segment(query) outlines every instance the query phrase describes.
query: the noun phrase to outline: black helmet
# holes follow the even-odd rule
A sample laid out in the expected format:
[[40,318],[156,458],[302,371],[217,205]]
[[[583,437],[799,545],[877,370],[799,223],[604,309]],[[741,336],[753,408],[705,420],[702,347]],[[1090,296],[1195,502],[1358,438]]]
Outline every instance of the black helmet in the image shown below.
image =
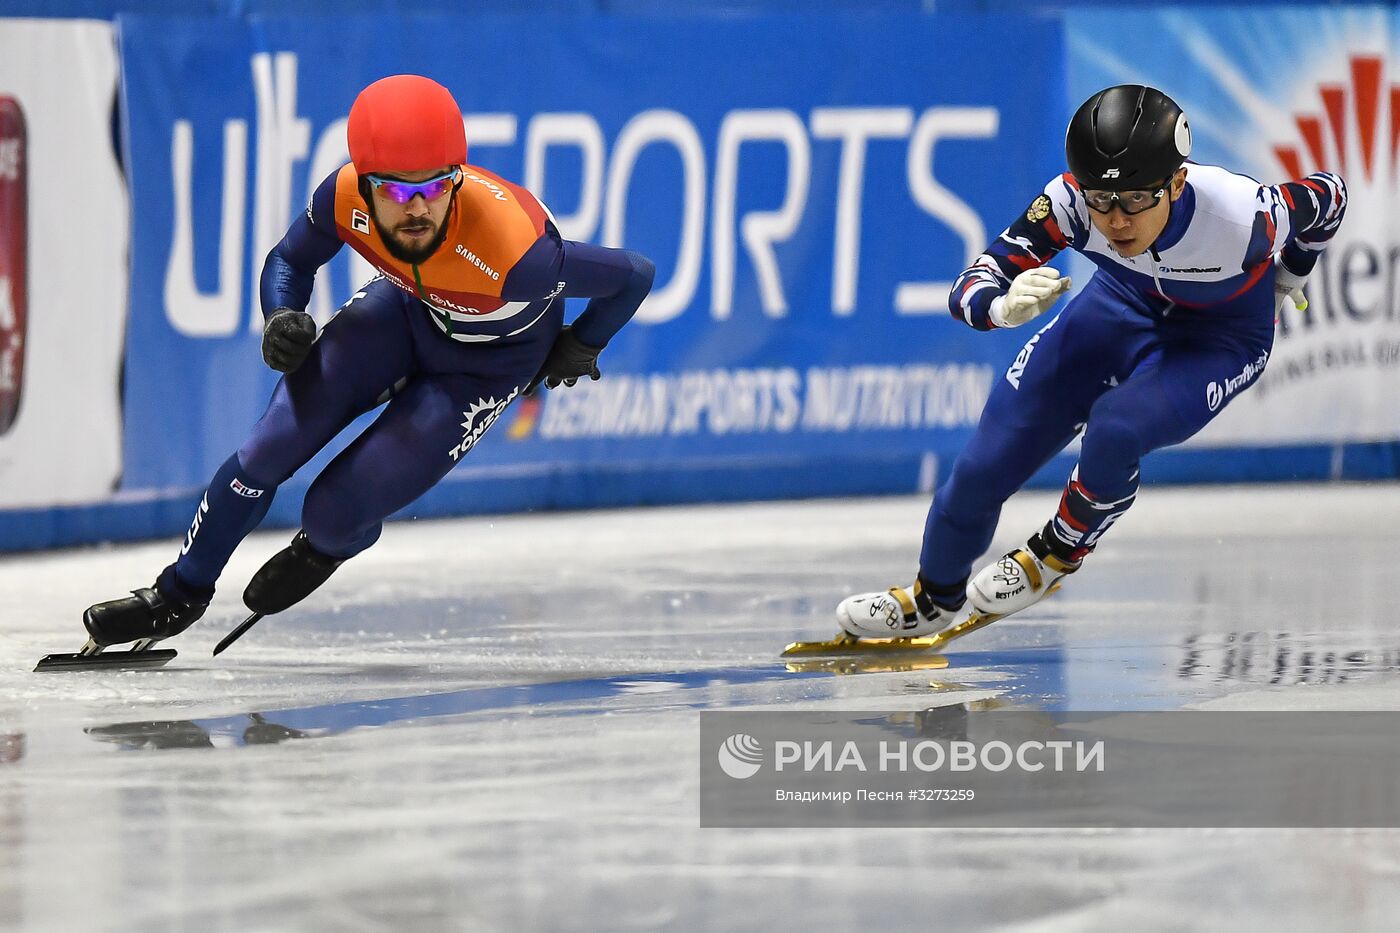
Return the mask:
[[1167,180],[1183,164],[1191,149],[1191,134],[1185,115],[1179,106],[1161,91],[1141,85],[1119,85],[1099,92],[1082,104],[1070,121],[1066,136],[1066,160],[1071,173],[1082,188],[1120,191],[1147,188]]

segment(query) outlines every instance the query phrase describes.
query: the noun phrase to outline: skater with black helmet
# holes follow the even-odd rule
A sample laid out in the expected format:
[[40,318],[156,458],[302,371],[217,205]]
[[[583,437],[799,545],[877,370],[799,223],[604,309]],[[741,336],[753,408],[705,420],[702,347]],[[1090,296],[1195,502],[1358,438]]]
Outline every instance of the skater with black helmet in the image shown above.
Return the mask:
[[[1140,460],[1149,452],[1190,439],[1256,381],[1270,358],[1277,310],[1287,301],[1302,302],[1304,282],[1344,217],[1347,190],[1340,176],[1323,172],[1279,185],[1267,185],[1217,166],[1187,163],[1192,140],[1187,117],[1172,99],[1154,88],[1125,84],[1096,93],[1075,112],[1065,136],[1068,172],[1054,179],[957,280],[949,296],[952,315],[979,331],[1021,326],[1045,313],[1070,288],[1070,280],[1046,265],[1062,248],[1076,249],[1096,265],[1096,273],[1066,307],[1033,335],[991,392],[977,428],[934,496],[914,584],[846,598],[836,610],[844,641],[935,636],[939,643],[1038,602],[1080,565],[1137,496]],[[1054,514],[1020,547],[972,572],[991,542],[1004,501],[1082,432],[1081,452]]]

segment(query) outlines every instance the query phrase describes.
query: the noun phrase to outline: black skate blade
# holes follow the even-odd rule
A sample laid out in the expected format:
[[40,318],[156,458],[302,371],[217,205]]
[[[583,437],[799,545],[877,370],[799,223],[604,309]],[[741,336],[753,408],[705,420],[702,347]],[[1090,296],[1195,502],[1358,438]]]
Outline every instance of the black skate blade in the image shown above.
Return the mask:
[[124,651],[95,654],[67,653],[51,654],[40,659],[33,672],[45,672],[106,669],[113,670],[157,668],[163,666],[178,655],[175,649],[148,649],[141,651]]
[[260,612],[253,612],[248,618],[220,641],[213,650],[213,655],[217,656],[238,639],[254,625],[265,616]]

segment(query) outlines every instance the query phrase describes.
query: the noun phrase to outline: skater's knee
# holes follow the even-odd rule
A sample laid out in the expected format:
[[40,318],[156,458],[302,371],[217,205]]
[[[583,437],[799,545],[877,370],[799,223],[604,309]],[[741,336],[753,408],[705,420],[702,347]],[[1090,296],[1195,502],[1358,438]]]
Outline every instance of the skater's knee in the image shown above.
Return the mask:
[[258,438],[250,438],[236,453],[238,463],[244,476],[255,483],[258,488],[270,488],[279,486],[293,474],[299,465],[289,462],[285,449],[279,449],[279,445],[259,442]]
[[322,438],[331,436],[350,421],[350,416],[343,412],[319,411],[312,415],[299,416],[284,392],[279,389],[265,412],[237,451],[239,461],[245,469],[269,485],[280,485],[314,456],[324,444]]
[[1086,452],[1110,456],[1116,459],[1134,463],[1147,452],[1145,439],[1136,420],[1129,413],[1111,409],[1101,412],[1096,410],[1090,418],[1086,427],[1081,448]]
[[308,540],[317,551],[340,560],[348,559],[367,549],[377,541],[382,531],[382,522],[374,522],[368,526],[351,526],[303,520]]
[[935,508],[951,518],[962,516],[973,518],[999,511],[1004,502],[1017,490],[1008,487],[1002,480],[1004,473],[997,470],[994,464],[969,461],[960,461],[955,467],[946,483],[939,490],[935,499]]
[[319,551],[338,557],[349,557],[370,546],[378,537],[382,526],[379,517],[368,515],[336,490],[332,484],[317,480],[308,490],[303,507],[302,526],[311,544]]
[[318,478],[307,491],[303,506],[302,524],[310,539],[318,545],[355,537],[357,527],[364,524],[352,502],[339,495],[331,485]]

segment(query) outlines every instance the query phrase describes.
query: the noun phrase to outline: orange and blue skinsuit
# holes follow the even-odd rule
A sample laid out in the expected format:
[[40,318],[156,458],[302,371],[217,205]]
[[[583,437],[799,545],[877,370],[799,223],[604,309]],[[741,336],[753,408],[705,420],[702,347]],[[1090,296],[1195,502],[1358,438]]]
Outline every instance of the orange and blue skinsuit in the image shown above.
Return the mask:
[[410,264],[393,257],[379,234],[354,167],[348,164],[327,178],[265,262],[260,288],[263,311],[307,306],[315,273],[347,243],[379,272],[324,327],[304,363],[279,381],[267,410],[237,452],[215,473],[179,559],[162,573],[158,587],[186,599],[206,601],[234,548],[263,519],[275,490],[354,419],[389,399],[380,416],[314,479],[303,505],[303,529],[315,550],[343,559],[366,549],[379,537],[382,519],[416,500],[456,465],[535,376],[564,324],[564,297],[591,298],[571,327],[580,342],[601,349],[632,316],[651,288],[654,268],[638,253],[564,240],[543,205],[528,191],[478,167],[462,165],[440,246],[422,263]]

